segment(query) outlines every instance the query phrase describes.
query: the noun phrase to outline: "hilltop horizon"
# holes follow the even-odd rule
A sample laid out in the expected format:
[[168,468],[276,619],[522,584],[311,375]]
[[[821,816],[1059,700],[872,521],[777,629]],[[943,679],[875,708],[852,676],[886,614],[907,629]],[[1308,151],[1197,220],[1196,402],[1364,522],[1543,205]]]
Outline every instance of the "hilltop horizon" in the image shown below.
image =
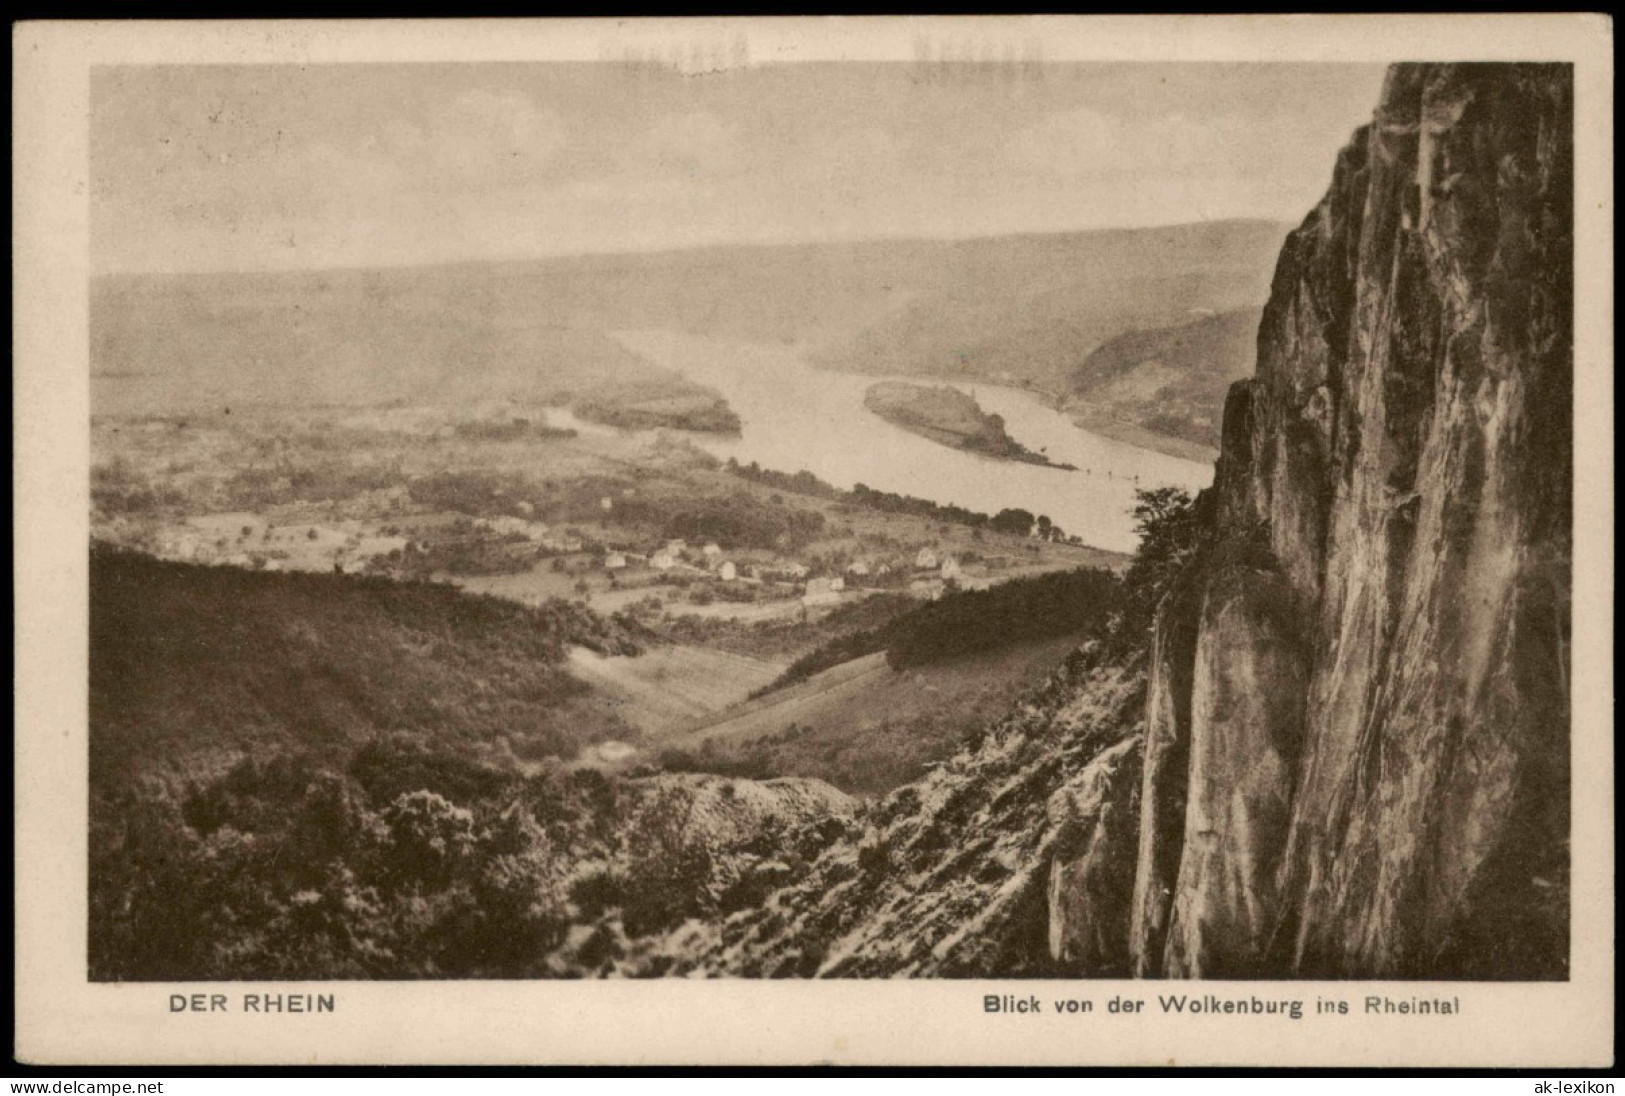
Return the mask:
[[384,263],[289,266],[91,269],[90,281],[124,278],[206,276],[243,276],[451,270],[487,266],[521,266],[585,260],[633,258],[644,259],[751,251],[810,250],[888,245],[955,245],[1011,241],[1095,237],[1212,228],[1264,227],[1285,234],[1296,225],[1294,219],[1261,217],[1227,217],[1137,224],[942,235],[907,233],[843,237],[700,242],[690,245],[551,252],[525,255],[431,259]]

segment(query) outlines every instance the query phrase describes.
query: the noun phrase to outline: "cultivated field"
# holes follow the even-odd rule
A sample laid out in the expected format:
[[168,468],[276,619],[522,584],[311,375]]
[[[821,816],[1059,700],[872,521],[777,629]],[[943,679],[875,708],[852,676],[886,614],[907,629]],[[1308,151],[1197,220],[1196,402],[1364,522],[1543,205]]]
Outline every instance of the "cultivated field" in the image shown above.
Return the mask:
[[1073,637],[1062,637],[900,671],[889,668],[884,652],[851,660],[795,685],[743,703],[712,722],[664,740],[669,761],[674,753],[685,754],[710,767],[726,771],[730,762],[767,771],[819,776],[855,794],[875,794],[918,777],[928,763],[942,756],[965,735],[1003,711],[1024,690],[1038,683],[1077,644]]
[[588,683],[621,720],[641,732],[646,740],[661,741],[707,720],[745,699],[753,691],[767,685],[783,671],[783,664],[705,648],[669,645],[637,656],[605,656],[581,647],[571,650],[568,665],[574,676]]

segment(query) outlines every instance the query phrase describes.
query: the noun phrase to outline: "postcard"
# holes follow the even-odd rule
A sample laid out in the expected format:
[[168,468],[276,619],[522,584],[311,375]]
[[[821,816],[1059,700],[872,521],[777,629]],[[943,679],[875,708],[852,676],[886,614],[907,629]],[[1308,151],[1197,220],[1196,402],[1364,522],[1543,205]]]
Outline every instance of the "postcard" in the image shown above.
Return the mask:
[[38,1064],[1607,1066],[1613,1059],[1612,27],[1598,15],[25,23],[15,28],[16,1055]]

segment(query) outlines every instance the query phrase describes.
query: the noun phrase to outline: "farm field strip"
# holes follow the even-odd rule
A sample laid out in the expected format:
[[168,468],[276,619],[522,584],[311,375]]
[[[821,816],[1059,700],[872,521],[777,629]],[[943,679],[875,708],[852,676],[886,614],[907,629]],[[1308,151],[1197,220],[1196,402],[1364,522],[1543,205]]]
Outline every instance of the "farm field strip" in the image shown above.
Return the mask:
[[736,741],[783,729],[800,714],[827,707],[830,703],[861,692],[891,673],[883,651],[835,666],[784,690],[743,704],[720,719],[691,729],[672,744],[698,745],[703,740],[724,738]]
[[605,657],[583,648],[573,648],[568,658],[571,672],[617,702],[620,718],[653,739],[671,735],[723,711],[776,678],[784,670],[782,664],[722,651],[691,647],[677,646],[655,649],[637,657]]

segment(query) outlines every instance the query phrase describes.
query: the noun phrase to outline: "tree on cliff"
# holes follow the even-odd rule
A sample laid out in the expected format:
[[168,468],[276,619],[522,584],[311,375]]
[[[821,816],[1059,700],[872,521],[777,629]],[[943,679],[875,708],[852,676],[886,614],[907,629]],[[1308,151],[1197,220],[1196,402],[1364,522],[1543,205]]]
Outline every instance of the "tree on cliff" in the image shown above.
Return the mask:
[[1149,629],[1158,603],[1174,580],[1194,556],[1201,540],[1202,528],[1197,518],[1195,501],[1188,492],[1177,486],[1135,490],[1136,503],[1132,510],[1136,531],[1142,539],[1126,577],[1128,597],[1127,635],[1140,637]]

